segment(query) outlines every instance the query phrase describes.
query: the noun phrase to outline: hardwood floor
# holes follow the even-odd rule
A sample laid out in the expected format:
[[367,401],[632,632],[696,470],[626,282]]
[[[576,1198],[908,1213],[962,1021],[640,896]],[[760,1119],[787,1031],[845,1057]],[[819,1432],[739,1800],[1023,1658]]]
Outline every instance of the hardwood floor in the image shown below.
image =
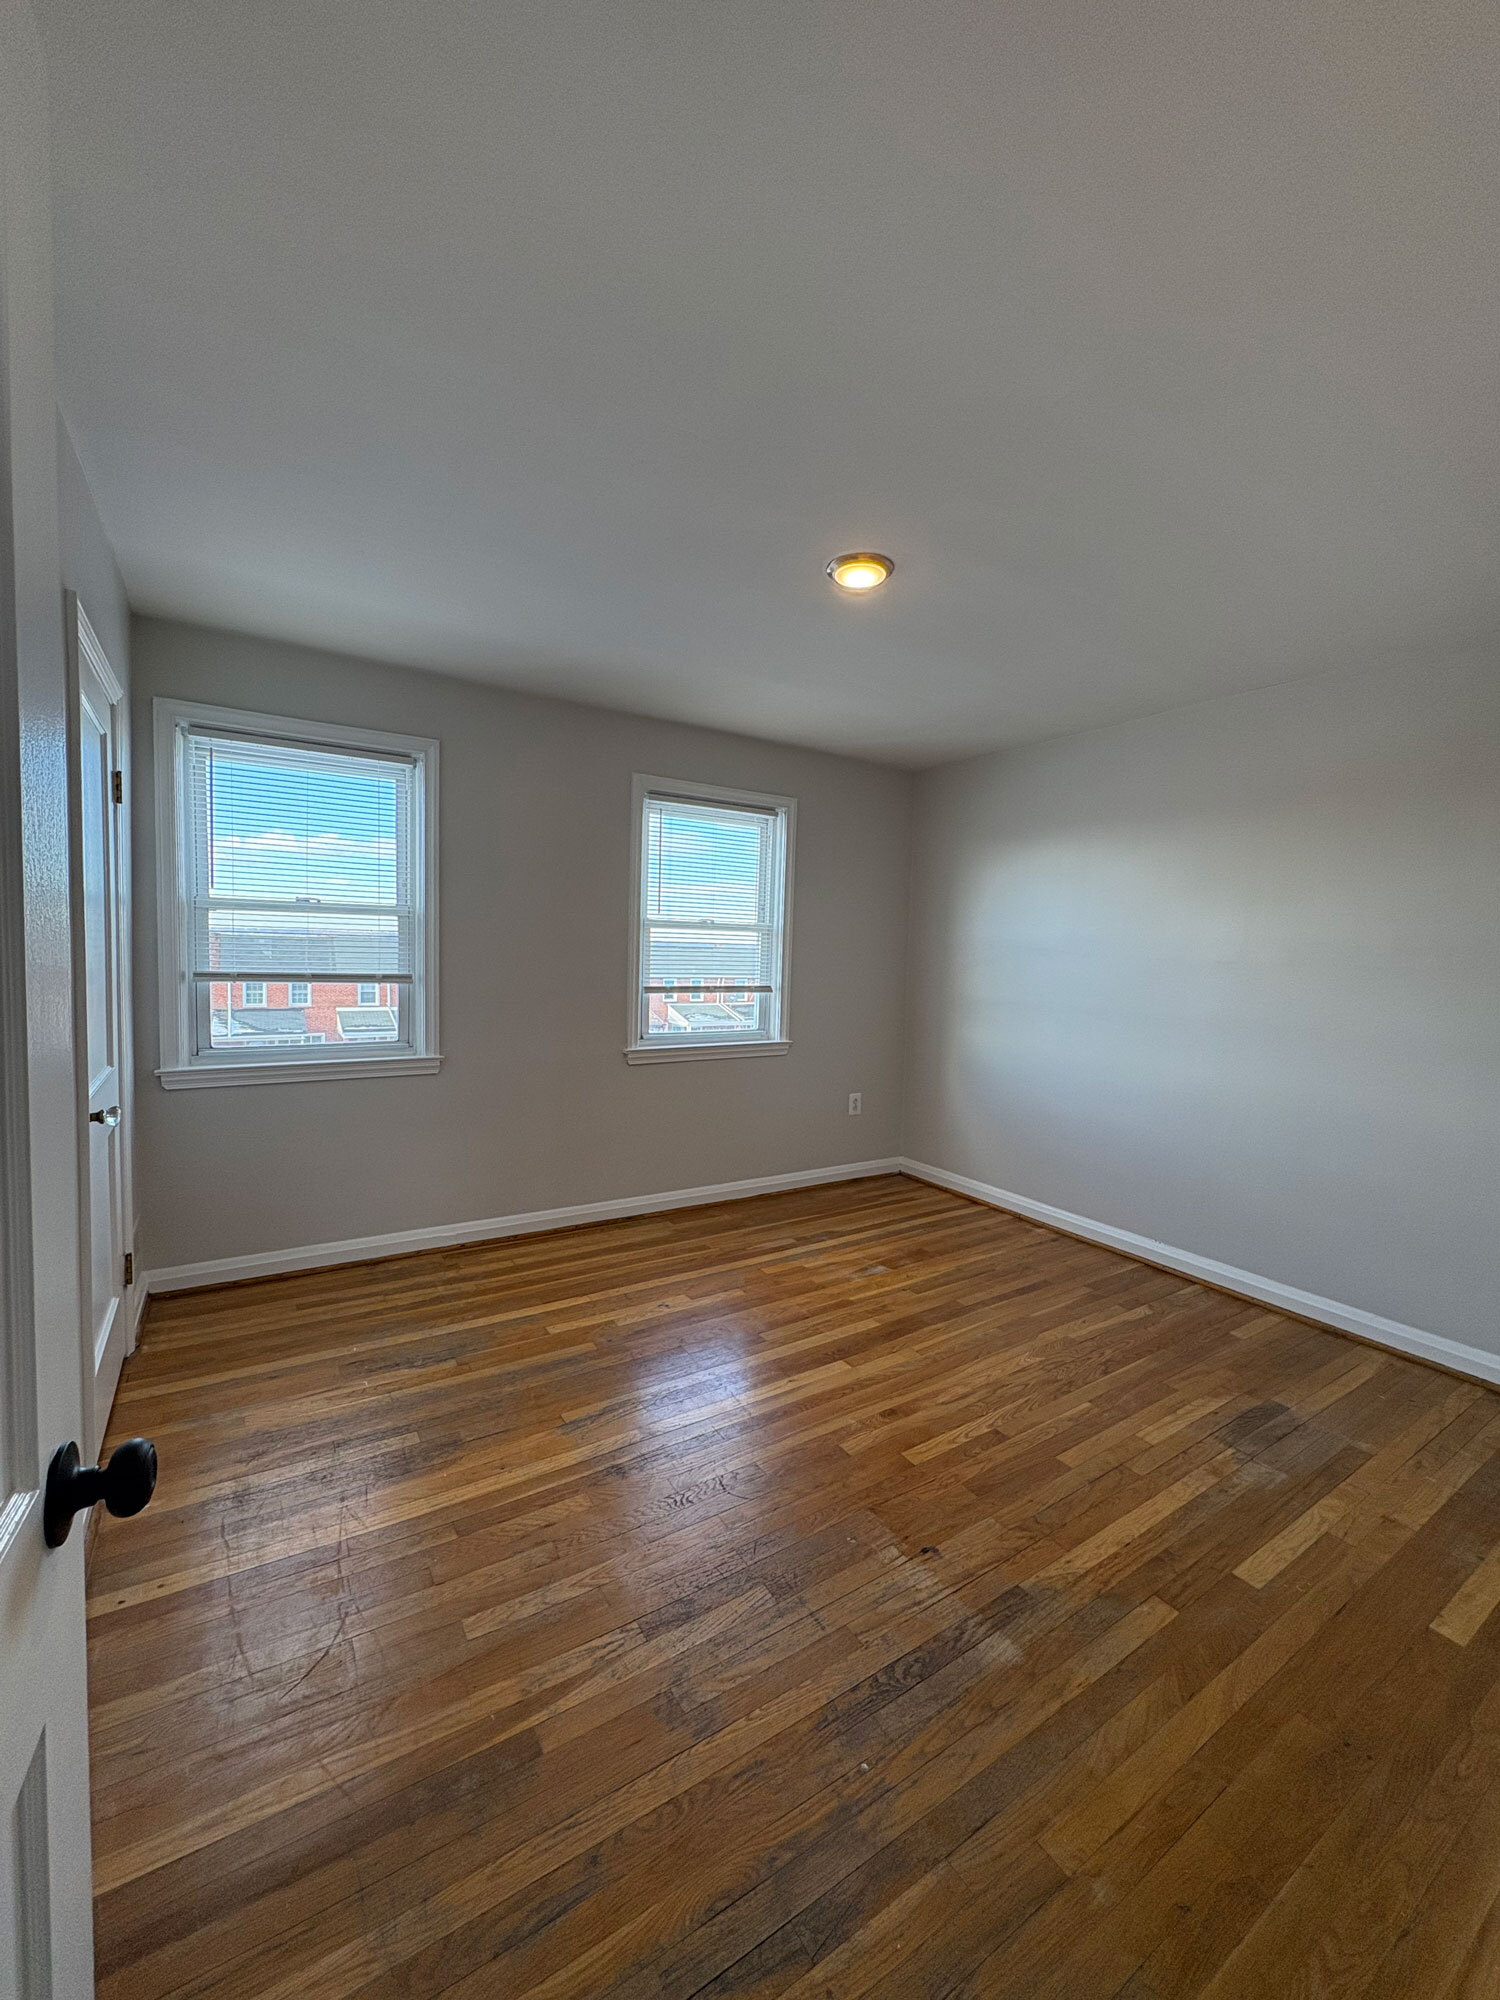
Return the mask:
[[887,1178],[159,1300],[121,1388],[111,1435],[154,1435],[163,1475],[149,1513],[100,1527],[90,1577],[98,1973],[105,2000],[598,1996],[1012,1996],[1010,2000],[1335,1995],[1381,2000],[1492,2000],[1500,1985],[1500,1397],[909,1180]]

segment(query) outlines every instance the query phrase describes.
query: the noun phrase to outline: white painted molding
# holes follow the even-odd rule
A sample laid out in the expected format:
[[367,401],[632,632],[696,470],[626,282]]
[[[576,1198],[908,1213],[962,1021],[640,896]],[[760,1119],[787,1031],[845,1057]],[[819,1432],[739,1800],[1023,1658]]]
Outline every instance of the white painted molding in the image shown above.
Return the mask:
[[683,1046],[633,1046],[625,1050],[625,1060],[631,1064],[646,1064],[667,1062],[782,1055],[789,1053],[791,1045],[789,1041],[748,1041],[741,1043],[707,1042]]
[[442,1056],[431,1053],[424,1055],[398,1054],[382,1057],[353,1057],[298,1061],[203,1062],[154,1072],[164,1089],[172,1090],[359,1079],[388,1079],[394,1076],[431,1075],[441,1070]]
[[659,1193],[160,1268],[145,1273],[138,1287],[138,1314],[148,1293],[157,1294],[534,1233],[899,1172],[1280,1310],[1487,1383],[1500,1384],[1500,1355],[1398,1322],[1189,1251],[914,1159],[887,1158]]
[[897,1173],[903,1163],[888,1158],[819,1168],[655,1194],[622,1198],[469,1222],[435,1226],[155,1269],[144,1274],[143,1291],[157,1294],[503,1238],[837,1182]]
[[142,1323],[149,1294],[149,1274],[145,1275],[132,1286],[130,1294],[131,1299],[127,1356],[134,1353],[139,1343]]
[[1492,1384],[1500,1384],[1500,1355],[1374,1314],[1219,1261],[918,1161],[904,1157],[898,1164],[903,1173],[998,1208],[1207,1283],[1290,1314],[1318,1322],[1378,1345]]

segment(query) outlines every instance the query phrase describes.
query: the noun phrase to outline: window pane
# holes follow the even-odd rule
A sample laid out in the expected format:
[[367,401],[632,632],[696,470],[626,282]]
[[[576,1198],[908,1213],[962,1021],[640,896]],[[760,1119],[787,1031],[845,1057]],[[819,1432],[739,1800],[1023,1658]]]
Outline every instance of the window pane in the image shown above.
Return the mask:
[[769,995],[754,995],[732,988],[719,992],[686,988],[674,992],[646,994],[646,1031],[652,1038],[700,1035],[723,1039],[739,1036],[766,1038],[771,1032],[771,1001]]
[[763,923],[768,917],[768,865],[775,821],[771,815],[652,800],[647,811],[645,905],[646,917],[733,923]]
[[[401,1039],[401,987],[388,981],[365,987],[355,983],[207,980],[198,983],[207,996],[210,1048],[228,1050],[393,1043]],[[362,997],[366,993],[374,996],[367,1005]]]
[[685,931],[653,923],[647,930],[644,976],[646,984],[762,984],[769,983],[773,973],[771,934],[736,930]]
[[189,741],[188,768],[191,819],[193,971],[202,976],[225,972],[290,976],[335,973],[354,980],[380,974],[410,976],[415,970],[413,827],[416,777],[414,764],[403,760],[194,733]]
[[392,760],[208,737],[195,738],[195,764],[207,821],[210,894],[257,902],[395,905],[399,898],[399,845],[412,766]]
[[779,810],[648,796],[643,807],[642,848],[639,1035],[651,1041],[702,1037],[723,1040],[775,1038],[779,1031],[785,855],[784,818]]

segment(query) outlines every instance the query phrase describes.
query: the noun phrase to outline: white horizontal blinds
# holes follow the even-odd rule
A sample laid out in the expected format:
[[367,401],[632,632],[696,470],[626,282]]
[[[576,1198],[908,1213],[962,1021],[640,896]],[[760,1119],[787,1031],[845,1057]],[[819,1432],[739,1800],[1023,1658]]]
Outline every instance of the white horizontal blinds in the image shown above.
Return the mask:
[[[643,831],[641,981],[643,1031],[649,1035],[694,1031],[765,1036],[774,1032],[781,957],[784,833],[780,811],[647,795]],[[684,1017],[681,1004],[719,1000],[728,1006],[705,1013],[702,1004]]]
[[262,978],[410,981],[416,969],[417,937],[414,831],[417,821],[417,766],[409,759],[238,737],[227,733],[188,731],[184,742],[190,841],[188,893],[192,974],[200,980],[247,974]]

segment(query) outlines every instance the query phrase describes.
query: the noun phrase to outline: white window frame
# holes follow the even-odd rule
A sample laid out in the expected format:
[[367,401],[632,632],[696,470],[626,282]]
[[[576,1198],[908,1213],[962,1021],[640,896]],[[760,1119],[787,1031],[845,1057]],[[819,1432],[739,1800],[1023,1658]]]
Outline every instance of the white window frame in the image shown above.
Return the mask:
[[[797,802],[794,797],[760,793],[744,789],[637,773],[633,777],[630,859],[630,950],[626,1061],[635,1064],[782,1055],[789,1053],[795,845]],[[641,1033],[641,953],[644,928],[643,835],[647,799],[654,795],[780,814],[783,820],[784,872],[780,941],[778,1034],[774,1039],[739,1036],[722,1040],[696,1035],[675,1045],[662,1040],[647,1041]]]
[[[231,983],[230,992],[229,1012],[233,1012],[232,990],[235,983],[240,984],[242,995],[240,1005],[249,1010],[264,1008],[266,1004],[267,981],[242,979]],[[259,993],[259,999],[253,1001],[249,996],[252,989]]]
[[[438,1045],[438,743],[432,740],[161,697],[153,700],[158,901],[158,959],[161,1064],[156,1073],[164,1089],[434,1074],[442,1065]],[[352,1044],[347,1051],[328,1044],[307,1043],[308,1055],[294,1055],[286,1048],[211,1051],[199,1048],[193,982],[189,976],[190,811],[187,804],[184,749],[187,731],[228,730],[256,739],[342,751],[391,753],[412,759],[417,768],[417,803],[413,817],[414,869],[421,888],[415,973],[410,990],[410,1040],[381,1054],[375,1044]]]
[[[289,1008],[306,1008],[311,1006],[311,992],[313,981],[288,981],[288,999],[287,1004]],[[307,996],[299,1001],[295,996],[299,990]]]

